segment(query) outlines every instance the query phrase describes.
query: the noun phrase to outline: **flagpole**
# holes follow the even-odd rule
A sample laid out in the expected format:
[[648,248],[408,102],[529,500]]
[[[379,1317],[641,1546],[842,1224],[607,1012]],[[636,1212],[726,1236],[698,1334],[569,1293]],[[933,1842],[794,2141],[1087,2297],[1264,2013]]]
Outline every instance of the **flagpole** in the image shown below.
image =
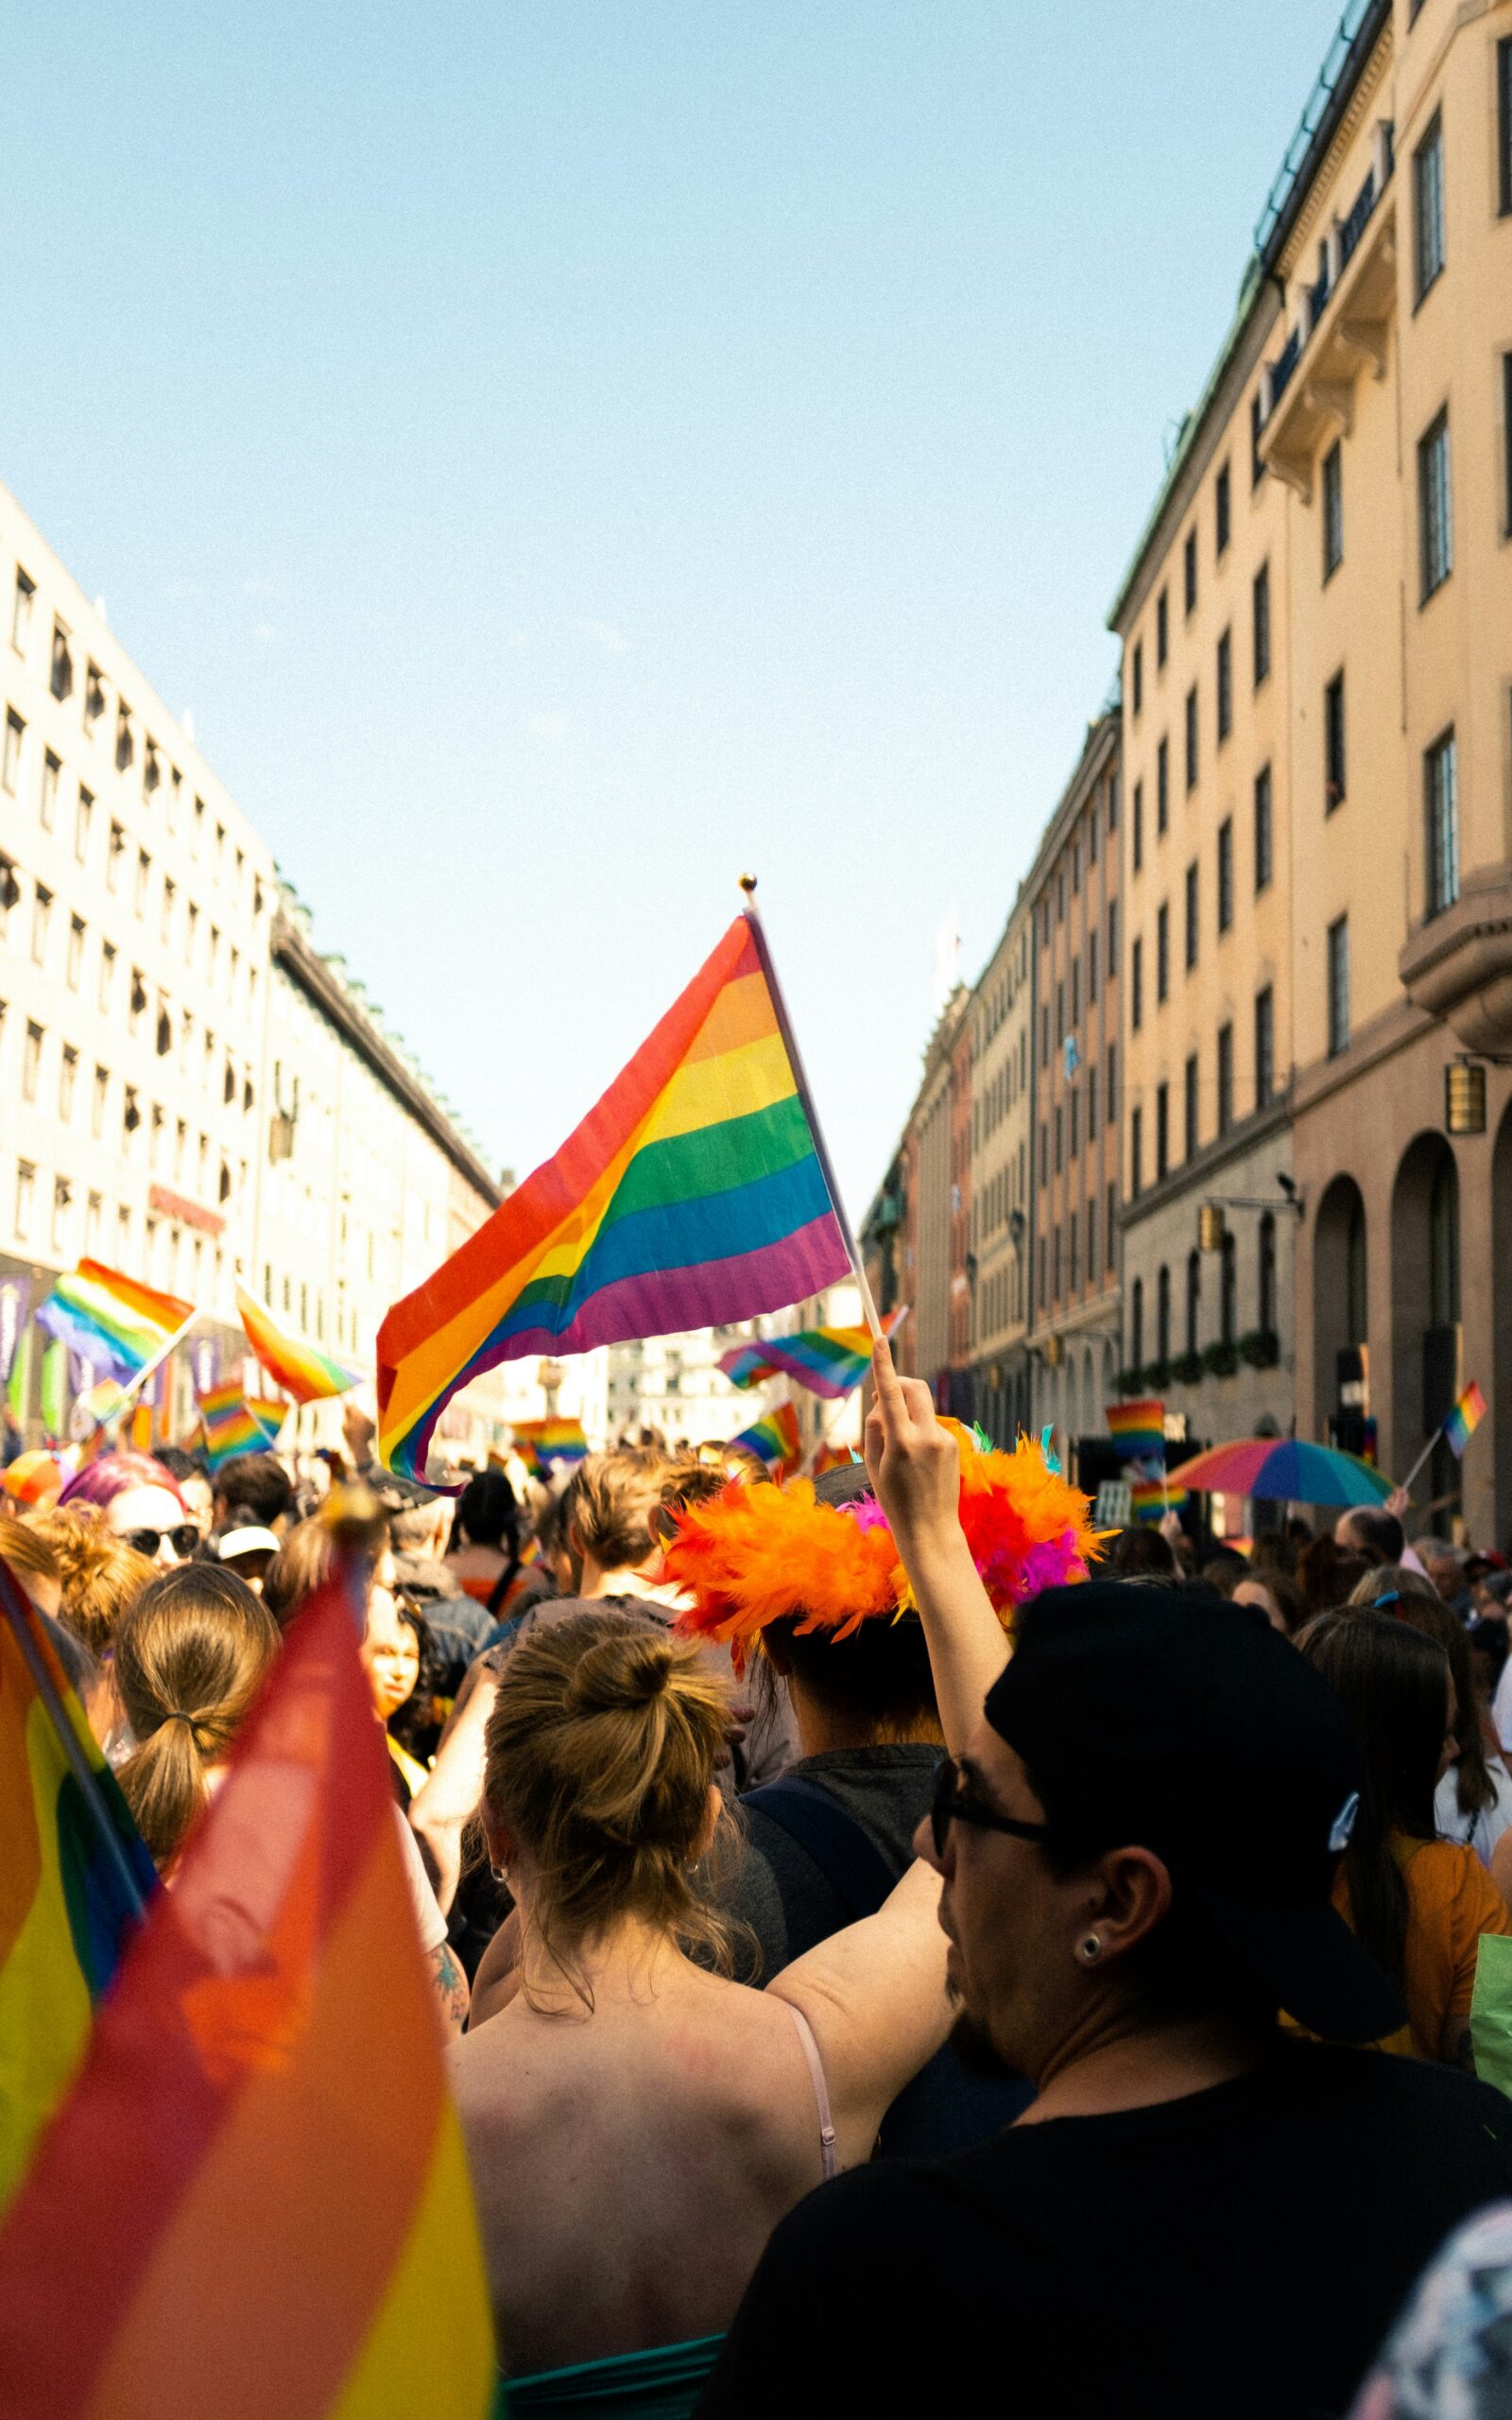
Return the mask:
[[860,1294],[866,1322],[875,1345],[884,1342],[884,1334],[871,1290],[838,1185],[766,937],[755,903],[757,877],[747,873],[739,878],[744,899],[744,913],[767,982],[777,1020],[808,1122],[821,1170]]
[[38,1651],[19,1586],[9,1565],[0,1556],[0,1608],[9,1621],[31,1680],[44,1706],[73,1776],[93,1817],[116,1878],[133,1915],[140,1921],[146,1914],[146,1903],[104,1802],[94,1772],[61,1703],[44,1657]]
[[113,1407],[104,1420],[94,1416],[91,1427],[80,1443],[85,1444],[100,1427],[117,1420],[132,1398],[171,1355],[178,1345],[187,1335],[198,1316],[198,1309],[193,1309],[182,1324],[123,1388],[120,1402]]
[[1414,1480],[1430,1459],[1435,1448],[1443,1436],[1448,1421],[1439,1423],[1401,1484],[1403,1492],[1409,1494]]

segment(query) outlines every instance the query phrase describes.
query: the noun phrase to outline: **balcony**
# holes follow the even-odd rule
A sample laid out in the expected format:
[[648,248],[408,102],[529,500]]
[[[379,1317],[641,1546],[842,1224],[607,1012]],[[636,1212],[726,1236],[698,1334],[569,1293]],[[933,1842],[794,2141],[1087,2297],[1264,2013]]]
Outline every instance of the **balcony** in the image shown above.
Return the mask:
[[1512,866],[1504,861],[1469,875],[1456,903],[1415,930],[1400,954],[1398,971],[1413,1004],[1444,1020],[1468,1048],[1494,1056],[1512,1052]]
[[1346,217],[1335,218],[1325,243],[1316,280],[1301,288],[1300,305],[1281,351],[1266,369],[1263,382],[1260,453],[1264,465],[1310,504],[1314,463],[1320,443],[1332,430],[1348,434],[1352,425],[1354,382],[1367,364],[1378,378],[1385,374],[1389,328],[1396,302],[1396,213],[1393,127],[1383,120],[1377,125],[1373,164]]

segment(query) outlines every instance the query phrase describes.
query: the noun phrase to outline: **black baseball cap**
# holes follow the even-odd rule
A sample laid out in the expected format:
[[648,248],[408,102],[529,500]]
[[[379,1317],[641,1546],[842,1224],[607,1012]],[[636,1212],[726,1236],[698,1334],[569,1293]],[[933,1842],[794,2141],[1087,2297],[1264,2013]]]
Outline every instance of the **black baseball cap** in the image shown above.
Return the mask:
[[1019,1614],[1012,1659],[986,1700],[986,1719],[1054,1798],[1061,1829],[1091,1855],[1125,1843],[1149,1847],[1166,1863],[1175,1893],[1266,1988],[1276,2006],[1311,2031],[1336,2042],[1377,2042],[1407,2022],[1396,1990],[1332,1906],[1332,1887],[1358,1805],[1359,1769],[1347,1716],[1332,1687],[1253,1609],[1145,1585],[1094,1582],[1043,1592]]

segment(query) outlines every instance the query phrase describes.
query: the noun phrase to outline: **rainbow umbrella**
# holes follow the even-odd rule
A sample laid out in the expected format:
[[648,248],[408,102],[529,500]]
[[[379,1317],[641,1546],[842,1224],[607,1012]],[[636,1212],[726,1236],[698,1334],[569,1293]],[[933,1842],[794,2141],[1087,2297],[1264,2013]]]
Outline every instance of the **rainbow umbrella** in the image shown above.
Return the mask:
[[1318,1505],[1361,1506],[1383,1503],[1392,1490],[1392,1481],[1370,1464],[1344,1451],[1300,1439],[1250,1438],[1214,1446],[1176,1467],[1171,1476],[1191,1493],[1211,1493]]

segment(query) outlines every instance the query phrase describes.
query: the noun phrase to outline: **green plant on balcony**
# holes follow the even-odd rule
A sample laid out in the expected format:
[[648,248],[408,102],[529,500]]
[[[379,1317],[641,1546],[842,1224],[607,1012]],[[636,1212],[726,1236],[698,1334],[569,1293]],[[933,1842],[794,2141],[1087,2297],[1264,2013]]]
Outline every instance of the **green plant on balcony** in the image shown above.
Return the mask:
[[1211,1343],[1204,1348],[1202,1357],[1205,1369],[1211,1374],[1222,1377],[1233,1375],[1238,1368],[1238,1350],[1234,1342],[1218,1340]]
[[1136,1399],[1141,1392],[1142,1381],[1142,1371],[1135,1366],[1120,1370],[1117,1376],[1117,1387],[1119,1398],[1125,1401]]
[[1237,1348],[1239,1355],[1247,1365],[1256,1369],[1276,1367],[1280,1358],[1280,1340],[1276,1331],[1268,1329],[1255,1329],[1240,1337]]
[[1194,1386],[1201,1383],[1205,1373],[1204,1357],[1200,1351],[1193,1350],[1178,1355],[1171,1363],[1171,1375],[1174,1381],[1185,1386]]
[[1140,1374],[1142,1389],[1159,1393],[1169,1382],[1171,1372],[1169,1360],[1157,1358],[1143,1365]]

